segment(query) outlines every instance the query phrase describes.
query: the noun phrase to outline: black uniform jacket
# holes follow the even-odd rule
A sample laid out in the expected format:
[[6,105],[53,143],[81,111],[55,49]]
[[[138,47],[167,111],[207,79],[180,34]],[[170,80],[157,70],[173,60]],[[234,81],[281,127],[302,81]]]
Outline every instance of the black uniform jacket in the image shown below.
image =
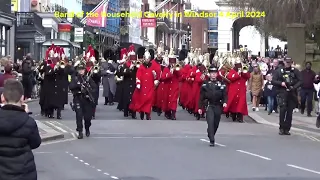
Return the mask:
[[34,119],[32,118],[20,107],[12,105],[4,105],[0,110],[0,176],[0,180],[37,180],[37,172],[33,154],[31,150],[37,148],[41,145],[41,140],[38,128],[36,123]]
[[81,92],[81,85],[85,82],[83,81],[88,81],[90,88],[89,87],[89,92],[94,98],[94,94],[99,90],[97,84],[91,79],[93,78],[88,78],[88,76],[84,76],[80,77],[82,76],[78,74],[75,76],[73,76],[69,85],[69,87],[72,92],[74,96],[80,96],[84,97],[85,94],[82,94],[85,92]]
[[205,81],[202,86],[200,91],[199,108],[203,108],[207,105],[222,105],[223,103],[227,103],[227,98],[226,85],[220,81],[216,80],[216,81],[207,80],[209,81]]
[[[278,93],[287,91],[286,90],[286,88],[281,86],[282,82],[285,82],[285,80],[283,76],[286,74],[286,68],[282,67],[276,70],[273,76],[271,83],[275,86]],[[290,73],[290,76],[292,76],[293,82],[292,86],[292,90],[295,91],[302,85],[302,77],[300,71],[297,69],[292,67],[292,68],[289,69]]]

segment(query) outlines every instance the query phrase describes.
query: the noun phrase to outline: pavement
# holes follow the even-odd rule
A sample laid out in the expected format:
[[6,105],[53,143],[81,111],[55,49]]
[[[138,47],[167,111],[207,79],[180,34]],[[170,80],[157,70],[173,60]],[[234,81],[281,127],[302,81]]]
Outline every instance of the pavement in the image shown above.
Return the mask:
[[[75,135],[75,114],[67,105],[62,113],[62,120],[47,119],[39,115],[40,111],[38,104],[33,102],[28,105],[33,112],[33,116],[39,121],[64,135],[63,139],[47,142],[34,151],[39,180],[54,180],[58,179],[69,180],[109,180],[113,179],[130,180],[265,180],[320,180],[319,143],[310,139],[302,133],[294,133],[290,136],[279,136],[277,127],[266,124],[257,123],[247,116],[244,123],[235,123],[223,116],[216,137],[216,147],[209,147],[209,142],[206,133],[207,124],[203,119],[198,121],[192,116],[180,108],[177,113],[178,121],[167,120],[162,116],[152,115],[152,121],[133,120],[129,118],[124,118],[122,112],[117,111],[115,106],[104,106],[101,98],[97,110],[96,119],[92,121],[91,136],[82,140],[77,140]],[[313,134],[305,133],[309,136]]]
[[[312,134],[313,137],[310,137],[316,141],[320,141],[320,129],[316,127],[316,121],[317,115],[312,113],[312,117],[307,117],[306,113],[302,115],[300,112],[294,112],[293,115],[292,127],[292,131],[299,133],[304,133]],[[250,117],[258,123],[265,124],[267,124],[275,127],[279,127],[279,114],[273,112],[272,114],[268,115],[268,114],[264,107],[260,107],[258,111],[252,111],[252,107],[250,103],[249,103],[248,107],[249,113],[249,117]]]

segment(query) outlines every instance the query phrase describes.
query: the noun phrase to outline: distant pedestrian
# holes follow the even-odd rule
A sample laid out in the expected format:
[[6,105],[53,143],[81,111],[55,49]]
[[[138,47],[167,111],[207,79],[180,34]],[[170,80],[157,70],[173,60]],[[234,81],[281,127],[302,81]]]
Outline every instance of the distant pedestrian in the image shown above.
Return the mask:
[[268,115],[269,115],[273,112],[275,103],[276,95],[276,90],[274,86],[271,81],[272,81],[272,75],[268,74],[266,77],[267,80],[264,86],[264,97],[266,97],[267,101],[267,105]]
[[38,127],[34,119],[27,114],[28,108],[23,102],[24,98],[23,93],[23,87],[21,83],[14,79],[8,79],[5,83],[3,93],[1,99],[4,105],[0,108],[0,136],[1,140],[0,147],[0,180],[37,180],[37,172],[32,149],[35,149],[39,147],[41,143]]

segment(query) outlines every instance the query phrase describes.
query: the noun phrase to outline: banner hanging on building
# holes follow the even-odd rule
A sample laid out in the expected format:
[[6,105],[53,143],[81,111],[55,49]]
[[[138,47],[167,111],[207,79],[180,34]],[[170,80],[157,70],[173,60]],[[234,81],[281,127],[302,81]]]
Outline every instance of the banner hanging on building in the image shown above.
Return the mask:
[[74,28],[74,42],[83,42],[84,31],[83,28]]
[[107,14],[108,2],[110,0],[104,0],[100,3],[89,13],[87,15],[82,21],[82,22],[85,21],[85,23],[87,26],[98,27],[106,27]]
[[156,18],[141,18],[141,28],[143,28],[152,27],[153,28],[157,26]]

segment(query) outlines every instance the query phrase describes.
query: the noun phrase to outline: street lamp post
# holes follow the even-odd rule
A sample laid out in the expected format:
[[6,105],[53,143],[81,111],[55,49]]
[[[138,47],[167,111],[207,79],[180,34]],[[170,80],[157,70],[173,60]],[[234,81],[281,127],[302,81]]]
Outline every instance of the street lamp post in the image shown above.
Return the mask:
[[191,34],[190,33],[191,27],[189,23],[187,25],[187,48],[189,52],[190,50],[190,43],[191,37],[190,36]]

